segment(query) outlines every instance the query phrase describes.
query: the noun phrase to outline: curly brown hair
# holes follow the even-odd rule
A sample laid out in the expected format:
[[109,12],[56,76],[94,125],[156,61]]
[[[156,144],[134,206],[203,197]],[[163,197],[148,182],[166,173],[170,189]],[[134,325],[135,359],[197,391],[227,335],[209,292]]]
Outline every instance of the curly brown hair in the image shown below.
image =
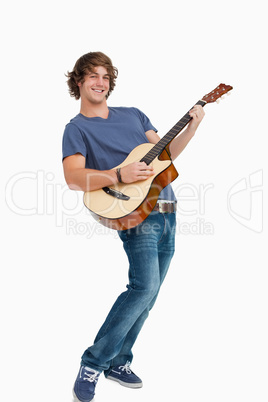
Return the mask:
[[66,77],[68,78],[67,82],[69,89],[70,96],[74,97],[78,100],[80,97],[80,92],[79,88],[77,84],[79,83],[83,84],[85,75],[89,74],[90,72],[94,72],[95,68],[99,66],[105,67],[108,73],[110,83],[109,90],[106,96],[107,99],[115,87],[115,82],[118,75],[118,71],[116,67],[114,67],[111,60],[108,56],[101,52],[90,52],[80,57],[75,64],[73,71],[67,72]]

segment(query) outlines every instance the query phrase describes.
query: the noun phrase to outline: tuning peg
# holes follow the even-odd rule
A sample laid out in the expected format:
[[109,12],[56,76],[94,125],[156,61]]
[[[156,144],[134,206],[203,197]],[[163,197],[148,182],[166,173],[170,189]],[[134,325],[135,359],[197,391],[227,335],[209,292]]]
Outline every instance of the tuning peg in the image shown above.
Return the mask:
[[230,96],[231,95],[231,91],[228,91],[227,94],[227,96]]
[[222,94],[221,99],[225,99],[225,95],[223,95]]
[[216,100],[216,103],[220,103],[220,98]]

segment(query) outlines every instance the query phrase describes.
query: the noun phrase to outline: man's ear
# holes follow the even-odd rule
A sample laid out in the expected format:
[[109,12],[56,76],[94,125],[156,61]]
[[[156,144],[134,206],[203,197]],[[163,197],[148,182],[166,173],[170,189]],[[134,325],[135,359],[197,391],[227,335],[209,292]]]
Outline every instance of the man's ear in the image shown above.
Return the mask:
[[81,82],[77,82],[77,86],[80,87],[81,87],[82,83],[81,85]]

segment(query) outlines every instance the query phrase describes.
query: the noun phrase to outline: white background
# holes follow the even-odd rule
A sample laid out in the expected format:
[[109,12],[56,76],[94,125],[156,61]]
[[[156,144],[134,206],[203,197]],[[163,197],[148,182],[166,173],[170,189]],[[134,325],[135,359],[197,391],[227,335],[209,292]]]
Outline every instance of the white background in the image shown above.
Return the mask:
[[206,117],[191,143],[175,163],[180,175],[174,185],[179,201],[177,251],[158,301],[135,346],[133,368],[143,379],[144,387],[140,390],[128,390],[101,377],[97,390],[96,401],[155,401],[208,402],[267,402],[268,329],[267,324],[267,258],[265,249],[267,237],[265,190],[267,171],[267,28],[265,1],[196,1],[107,1],[9,1],[1,10],[1,125],[2,129],[1,180],[3,190],[1,228],[2,237],[1,268],[1,397],[3,401],[72,401],[71,390],[79,368],[81,353],[91,344],[111,305],[119,293],[125,289],[127,278],[127,261],[116,233],[97,226],[82,205],[82,194],[71,193],[65,186],[61,162],[61,140],[65,125],[79,110],[79,103],[68,95],[65,74],[82,54],[99,50],[108,54],[119,71],[117,85],[109,101],[110,106],[136,106],[147,114],[163,136],[197,100],[222,82],[233,85],[232,95],[220,103],[206,106]]

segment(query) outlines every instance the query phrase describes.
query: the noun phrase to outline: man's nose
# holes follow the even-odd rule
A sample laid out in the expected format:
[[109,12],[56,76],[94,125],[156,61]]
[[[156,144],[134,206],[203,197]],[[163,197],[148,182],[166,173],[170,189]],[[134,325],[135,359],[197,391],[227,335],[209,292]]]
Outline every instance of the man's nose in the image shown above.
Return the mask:
[[103,86],[103,78],[99,76],[98,76],[96,84],[99,86]]

